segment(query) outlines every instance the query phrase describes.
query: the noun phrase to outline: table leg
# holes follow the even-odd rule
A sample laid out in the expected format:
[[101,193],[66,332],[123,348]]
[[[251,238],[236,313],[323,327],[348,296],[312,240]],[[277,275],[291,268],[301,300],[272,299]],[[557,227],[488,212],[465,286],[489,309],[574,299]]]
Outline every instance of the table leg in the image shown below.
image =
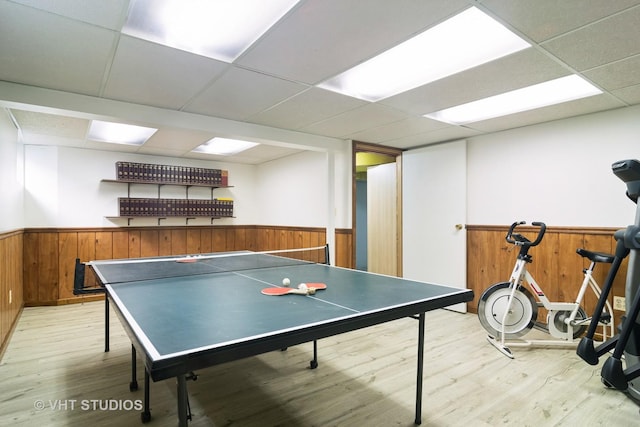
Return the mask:
[[416,403],[415,424],[420,426],[421,422],[422,396],[423,378],[424,347],[425,319],[425,313],[421,313],[418,318],[419,322],[418,333],[417,374],[416,397]]
[[[138,389],[137,376],[136,368],[137,370],[136,361],[136,351],[135,347],[131,344],[131,381],[129,386],[130,390],[130,391],[134,391]],[[146,369],[145,367],[145,371],[146,373]]]
[[109,352],[109,303],[107,295],[105,293],[105,348],[104,352]]
[[314,340],[313,343],[313,359],[310,363],[310,369],[316,369],[318,366],[317,346],[317,340]]
[[148,371],[145,366],[144,390],[144,410],[141,415],[141,419],[143,423],[147,423],[151,420],[150,407],[149,409],[150,395],[150,382],[149,378],[150,378]]
[[178,409],[179,427],[187,427],[188,419],[187,395],[186,376],[184,375],[179,375],[177,378],[177,391]]

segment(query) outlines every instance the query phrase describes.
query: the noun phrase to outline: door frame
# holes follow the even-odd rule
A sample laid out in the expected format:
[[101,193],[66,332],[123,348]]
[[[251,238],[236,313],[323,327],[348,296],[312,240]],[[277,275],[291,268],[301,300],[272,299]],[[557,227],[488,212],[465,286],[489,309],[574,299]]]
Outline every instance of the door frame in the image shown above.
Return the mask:
[[397,276],[402,278],[402,248],[403,248],[402,223],[402,154],[404,150],[397,148],[368,143],[357,141],[352,141],[352,241],[351,250],[352,267],[355,268],[356,262],[356,192],[356,154],[359,152],[367,152],[385,155],[395,157],[397,197],[396,204],[397,219],[396,232],[398,237],[396,252]]

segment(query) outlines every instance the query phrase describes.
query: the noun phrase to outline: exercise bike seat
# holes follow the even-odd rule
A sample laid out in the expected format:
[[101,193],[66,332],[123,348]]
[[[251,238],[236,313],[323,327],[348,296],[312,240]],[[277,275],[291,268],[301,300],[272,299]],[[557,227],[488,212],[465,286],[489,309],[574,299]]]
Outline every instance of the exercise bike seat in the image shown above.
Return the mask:
[[615,257],[611,254],[600,252],[589,251],[580,247],[576,252],[583,257],[587,258],[593,262],[612,263]]

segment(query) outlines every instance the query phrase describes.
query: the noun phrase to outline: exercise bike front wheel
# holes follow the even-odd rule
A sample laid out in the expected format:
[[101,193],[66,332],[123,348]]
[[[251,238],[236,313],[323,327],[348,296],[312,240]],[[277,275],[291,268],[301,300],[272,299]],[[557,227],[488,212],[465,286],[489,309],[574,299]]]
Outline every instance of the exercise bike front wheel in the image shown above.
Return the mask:
[[[484,329],[494,338],[501,338],[503,331],[506,339],[517,338],[525,334],[532,329],[537,318],[538,305],[532,295],[527,289],[519,287],[514,291],[512,304],[510,308],[508,308],[509,299],[512,290],[509,282],[503,282],[493,285],[485,290],[481,296],[478,305],[478,314],[479,320]],[[505,319],[505,311],[508,309],[508,312]]]

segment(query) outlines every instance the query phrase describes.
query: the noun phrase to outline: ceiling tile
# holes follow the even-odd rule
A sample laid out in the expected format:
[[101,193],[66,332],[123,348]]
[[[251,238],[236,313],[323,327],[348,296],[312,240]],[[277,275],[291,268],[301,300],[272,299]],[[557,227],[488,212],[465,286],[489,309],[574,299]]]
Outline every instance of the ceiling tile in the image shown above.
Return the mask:
[[11,0],[14,2],[57,14],[88,23],[119,31],[122,26],[128,10],[129,0],[111,0],[107,1],[101,0],[57,0],[53,1],[31,0]]
[[227,156],[213,155],[201,153],[188,153],[183,157],[213,161],[217,161],[233,163],[251,164],[255,165],[302,152],[304,150],[300,150],[262,144],[260,145],[232,156]]
[[402,120],[405,116],[399,111],[389,107],[379,104],[370,104],[357,108],[335,116],[323,121],[307,126],[303,130],[313,133],[339,138],[344,138],[368,128],[387,124]]
[[391,141],[396,141],[399,139],[443,128],[448,126],[447,124],[426,118],[422,117],[409,118],[399,121],[367,129],[348,136],[348,139],[360,141],[366,141],[371,143],[386,144]]
[[535,3],[524,0],[480,0],[481,4],[486,7],[489,11],[534,41],[541,42],[594,22],[609,15],[626,9],[635,5],[640,4],[640,0],[617,0],[613,1],[591,0],[535,0]]
[[87,140],[84,146],[89,149],[94,149],[104,151],[120,152],[131,153],[136,153],[140,148],[140,146],[121,144],[106,143],[102,142]]
[[337,93],[314,87],[296,95],[260,113],[248,118],[249,122],[282,128],[299,129],[303,127],[326,119],[343,112],[351,110],[360,106],[366,105],[366,102],[346,96]]
[[3,42],[0,51],[0,80],[8,81],[90,95],[98,95],[105,70],[112,52],[117,33],[104,29],[27,7],[7,2],[0,2],[0,38]]
[[305,1],[290,13],[240,58],[235,62],[249,68],[263,70],[274,75],[309,84],[316,84],[345,70],[387,49],[453,14],[470,6],[466,0],[449,0],[445,2],[402,0],[366,0],[323,0],[319,1]]
[[615,62],[584,72],[583,75],[605,90],[614,90],[635,85],[640,84],[640,55],[638,55],[627,59]]
[[481,134],[479,131],[463,127],[453,126],[446,126],[446,127],[432,131],[405,137],[395,140],[386,142],[386,145],[402,149],[415,148],[445,141],[454,141]]
[[177,157],[179,158],[184,157],[188,157],[189,151],[182,150],[163,147],[153,147],[141,146],[135,151],[140,154],[173,157]]
[[612,91],[612,94],[627,103],[631,105],[640,103],[640,85],[632,86]]
[[208,58],[123,35],[120,39],[103,95],[108,98],[146,105],[166,108],[179,109],[204,86],[227,68],[228,64]]
[[236,67],[230,67],[224,74],[185,107],[185,111],[238,120],[242,120],[306,89],[307,86]]
[[581,71],[600,66],[609,62],[620,60],[640,53],[640,5],[625,12],[613,16],[542,44],[544,48],[579,71]]
[[[227,64],[124,35],[119,32],[132,0],[0,0],[0,107],[10,108],[29,143],[78,147],[121,152],[256,164],[303,150],[326,148],[326,137],[358,140],[403,148],[433,144],[640,103],[640,0],[428,0],[302,0],[233,64]],[[312,86],[367,59],[473,5],[481,8],[534,44],[528,49],[373,104]],[[605,91],[604,95],[458,127],[423,118],[423,114],[559,77],[578,71]],[[88,121],[77,117],[117,120],[134,124],[161,123],[159,131],[142,147],[100,143],[84,140]],[[266,142],[253,150],[230,157],[193,154],[189,150],[217,134]]]
[[84,140],[87,133],[90,121],[88,120],[51,114],[12,109],[11,112],[19,125],[21,131],[25,134],[35,134],[48,135],[56,137],[73,138]]

